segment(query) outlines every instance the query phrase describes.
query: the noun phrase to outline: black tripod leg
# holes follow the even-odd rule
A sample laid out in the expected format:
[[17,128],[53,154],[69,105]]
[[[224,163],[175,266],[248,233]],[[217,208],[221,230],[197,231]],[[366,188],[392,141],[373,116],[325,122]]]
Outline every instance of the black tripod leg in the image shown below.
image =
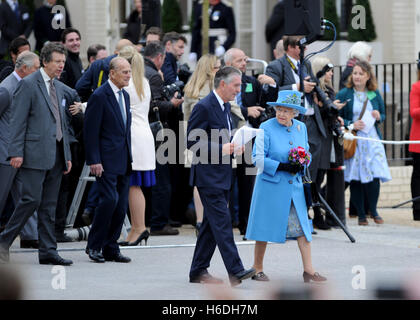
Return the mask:
[[325,208],[337,223],[342,229],[348,237],[353,244],[356,240],[354,238],[343,224],[340,219],[339,219],[331,208],[322,196],[318,193],[318,196],[320,201]]
[[401,203],[392,207],[393,208],[397,208],[408,203],[413,202],[420,200],[420,196],[419,196],[417,197],[416,197],[407,201]]

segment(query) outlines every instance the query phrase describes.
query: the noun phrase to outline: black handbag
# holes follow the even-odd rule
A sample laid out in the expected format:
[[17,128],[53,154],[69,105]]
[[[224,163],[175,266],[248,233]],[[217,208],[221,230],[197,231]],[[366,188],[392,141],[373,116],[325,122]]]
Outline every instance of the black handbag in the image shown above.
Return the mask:
[[155,150],[157,150],[159,146],[163,143],[163,125],[161,121],[160,120],[159,109],[158,107],[154,107],[153,110],[155,114],[156,118],[156,121],[150,123],[150,128],[152,132],[155,142]]

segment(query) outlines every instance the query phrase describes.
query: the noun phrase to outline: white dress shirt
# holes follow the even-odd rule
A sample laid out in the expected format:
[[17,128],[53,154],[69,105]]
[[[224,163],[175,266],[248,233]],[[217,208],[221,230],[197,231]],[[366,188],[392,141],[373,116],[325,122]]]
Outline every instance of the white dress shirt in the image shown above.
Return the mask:
[[[117,93],[123,89],[119,89],[109,78],[108,80],[109,85],[110,83],[111,88],[114,93],[118,106],[119,104],[119,93]],[[123,94],[122,98],[123,106],[124,106],[124,110],[126,110],[125,99]]]
[[[224,108],[224,103],[222,99],[217,93],[214,89],[213,92],[215,95],[220,105],[223,112],[224,112],[225,106]],[[231,137],[231,129],[230,118],[229,120],[230,115],[227,115],[228,118],[227,119],[229,130],[229,134]]]

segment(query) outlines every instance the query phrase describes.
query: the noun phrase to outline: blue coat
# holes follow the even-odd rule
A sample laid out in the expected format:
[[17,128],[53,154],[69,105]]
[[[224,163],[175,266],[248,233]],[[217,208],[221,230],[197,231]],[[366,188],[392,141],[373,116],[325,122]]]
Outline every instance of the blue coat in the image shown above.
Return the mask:
[[102,164],[104,171],[111,174],[118,175],[126,175],[131,169],[132,156],[131,155],[131,118],[129,94],[123,89],[125,101],[127,120],[126,127],[124,125],[119,105],[110,84],[107,82],[92,94],[88,102],[85,114],[84,123],[84,134],[86,161],[86,165],[98,164]]
[[295,206],[302,229],[308,242],[312,240],[311,229],[307,215],[307,208],[304,193],[301,173],[294,175],[284,171],[277,171],[278,163],[287,163],[289,150],[299,146],[309,150],[307,131],[304,123],[294,119],[291,127],[284,127],[274,118],[260,124],[263,131],[257,135],[253,151],[253,156],[258,172],[254,187],[249,216],[246,238],[259,241],[266,241],[282,243],[286,241],[289,214],[292,200]]

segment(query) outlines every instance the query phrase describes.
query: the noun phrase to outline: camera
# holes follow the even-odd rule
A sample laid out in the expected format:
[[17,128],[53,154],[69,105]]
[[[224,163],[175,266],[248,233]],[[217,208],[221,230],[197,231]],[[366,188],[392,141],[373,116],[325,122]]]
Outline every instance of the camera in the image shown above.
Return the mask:
[[333,68],[333,64],[327,64],[322,70],[318,72],[315,79],[311,79],[311,81],[316,83],[316,86],[314,87],[314,91],[316,94],[319,101],[322,102],[323,106],[327,111],[327,116],[329,129],[334,132],[340,141],[343,137],[344,133],[341,129],[341,125],[337,118],[338,116],[338,111],[335,105],[324,91],[320,86],[319,81],[320,78],[325,75],[326,72]]
[[189,79],[192,74],[192,73],[190,70],[190,68],[187,63],[185,63],[179,66],[178,75],[179,80],[185,83],[187,83]]
[[176,97],[177,99],[181,99],[182,97],[181,93],[184,86],[184,82],[182,81],[177,81],[169,85],[164,86],[163,89],[163,95],[168,101],[172,99],[174,96],[175,92],[178,92],[178,95]]

